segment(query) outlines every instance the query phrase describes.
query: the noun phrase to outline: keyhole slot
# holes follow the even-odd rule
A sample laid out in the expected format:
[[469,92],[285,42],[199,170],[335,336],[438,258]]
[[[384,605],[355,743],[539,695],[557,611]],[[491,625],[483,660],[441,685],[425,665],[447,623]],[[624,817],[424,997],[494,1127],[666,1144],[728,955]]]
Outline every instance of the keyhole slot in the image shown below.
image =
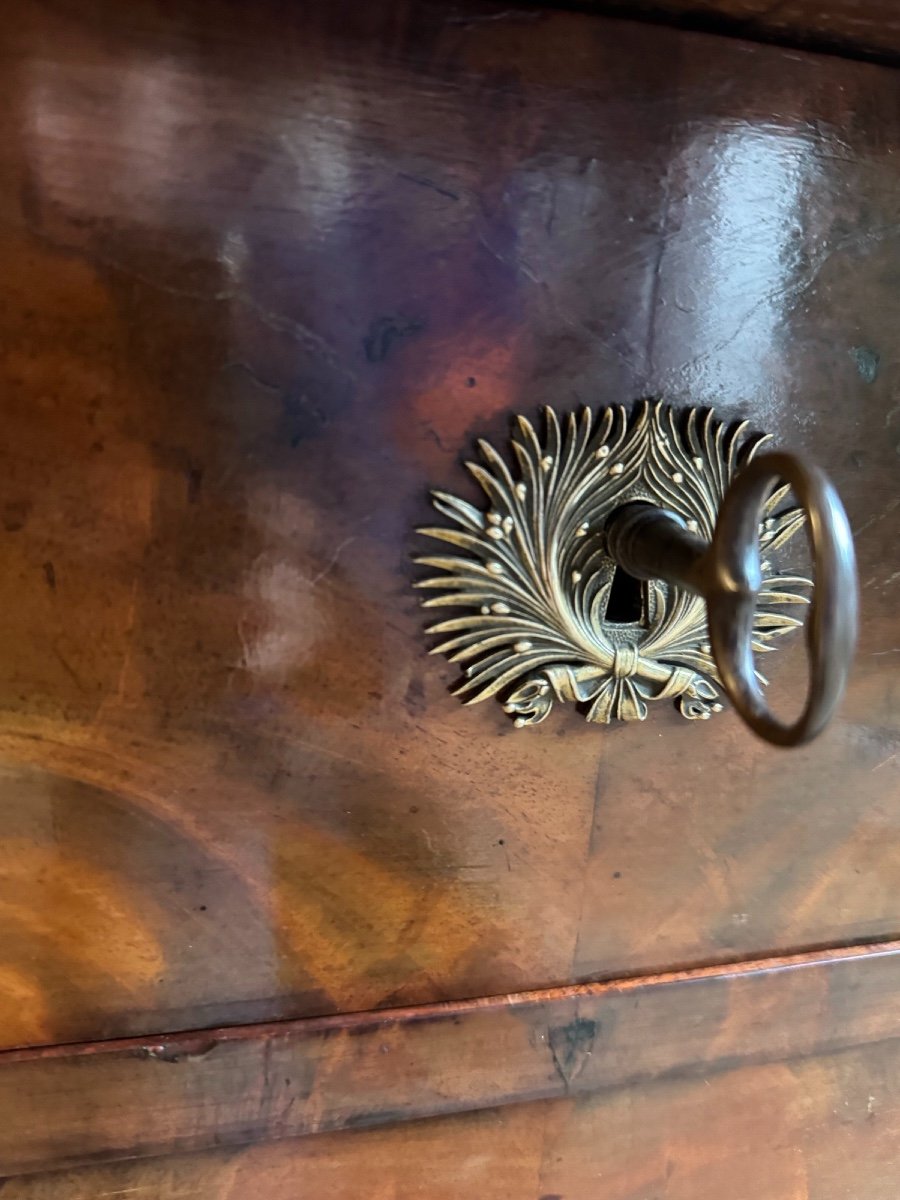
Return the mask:
[[607,623],[616,625],[639,624],[643,618],[643,590],[641,582],[617,565],[614,572],[606,606],[605,619]]

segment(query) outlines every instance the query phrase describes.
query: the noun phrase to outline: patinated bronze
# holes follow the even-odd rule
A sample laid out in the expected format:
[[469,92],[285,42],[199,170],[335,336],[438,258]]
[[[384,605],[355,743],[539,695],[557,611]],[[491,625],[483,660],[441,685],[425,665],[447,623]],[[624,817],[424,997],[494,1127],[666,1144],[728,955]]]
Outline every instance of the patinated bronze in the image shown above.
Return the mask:
[[[426,527],[418,532],[451,545],[456,554],[420,557],[419,563],[444,573],[418,581],[416,587],[436,591],[423,605],[473,610],[430,626],[429,633],[453,635],[433,649],[465,665],[465,677],[456,690],[470,704],[498,695],[518,727],[544,721],[556,700],[585,704],[588,721],[644,720],[649,700],[675,699],[682,716],[705,719],[722,708],[718,688],[723,687],[755,732],[780,745],[797,744],[821,731],[843,692],[856,629],[856,588],[852,544],[844,510],[825,476],[788,455],[767,455],[748,466],[766,436],[747,434],[748,422],[726,425],[713,414],[643,402],[631,416],[622,405],[563,419],[548,407],[543,437],[524,416],[511,443],[517,466],[515,473],[490,443],[478,443],[485,464],[467,464],[491,503],[486,513],[447,492],[434,492],[434,505],[454,526]],[[804,523],[804,508],[809,511],[819,587],[808,628],[813,668],[809,700],[801,720],[787,728],[768,716],[752,654],[775,649],[776,639],[803,623],[782,607],[807,603],[811,580],[777,566],[778,554]],[[617,567],[644,582],[637,604],[616,614]],[[785,505],[792,482],[805,508]]]

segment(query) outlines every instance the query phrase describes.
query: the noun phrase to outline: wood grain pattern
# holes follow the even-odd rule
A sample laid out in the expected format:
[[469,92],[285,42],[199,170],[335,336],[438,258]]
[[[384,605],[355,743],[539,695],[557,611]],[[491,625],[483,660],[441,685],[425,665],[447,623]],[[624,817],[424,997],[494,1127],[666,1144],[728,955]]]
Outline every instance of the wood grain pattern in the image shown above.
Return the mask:
[[251,1195],[293,1200],[299,1195],[344,1200],[467,1200],[474,1195],[492,1200],[598,1200],[645,1200],[649,1197],[684,1200],[727,1195],[738,1200],[847,1200],[894,1200],[900,1180],[900,1040],[782,1063],[746,1066],[701,1078],[672,1079],[633,1089],[617,1089],[569,1099],[526,1104],[369,1129],[206,1152],[6,1178],[3,1200],[105,1200],[146,1195],[154,1200],[234,1200]]
[[150,1156],[374,1125],[552,1097],[567,1097],[676,1077],[707,1076],[743,1064],[786,1061],[900,1037],[900,942],[880,948],[750,964],[722,972],[710,970],[407,1010],[176,1035],[156,1042],[134,1040],[0,1053],[0,1172],[12,1175],[98,1160]]
[[900,1182],[900,1041],[792,1062],[745,1067],[706,1078],[669,1080],[649,1086],[371,1129],[215,1151],[7,1179],[3,1200],[122,1200],[146,1196],[158,1200],[234,1200],[261,1194],[269,1200],[296,1200],[298,1195],[337,1200],[469,1200],[473,1195],[493,1200],[650,1200],[690,1200],[727,1195],[734,1200],[895,1200]]
[[892,63],[900,62],[900,13],[894,0],[778,0],[777,4],[769,0],[581,0],[575,6],[595,12],[652,20],[674,21],[683,27],[781,43],[811,49],[851,55]]
[[[20,0],[0,33],[0,555],[0,1043],[9,1046],[133,1035],[483,995],[893,935],[900,931],[897,654],[897,280],[900,276],[900,110],[892,71],[626,23],[473,4],[259,4]],[[510,411],[633,399],[651,392],[746,417],[824,465],[842,492],[856,530],[864,593],[859,663],[841,719],[817,745],[785,757],[756,742],[730,715],[692,728],[667,710],[643,726],[598,731],[565,712],[552,728],[515,732],[499,709],[464,709],[447,692],[454,669],[426,656],[410,561],[429,486],[460,487],[460,457],[477,433],[501,439]],[[773,673],[782,696],[801,690],[799,650]]]

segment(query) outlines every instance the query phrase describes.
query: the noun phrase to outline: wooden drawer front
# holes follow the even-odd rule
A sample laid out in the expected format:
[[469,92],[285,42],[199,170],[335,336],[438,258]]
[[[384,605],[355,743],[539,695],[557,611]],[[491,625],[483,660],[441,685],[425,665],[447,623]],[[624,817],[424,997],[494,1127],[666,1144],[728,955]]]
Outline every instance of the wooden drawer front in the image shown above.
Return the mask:
[[[122,1036],[480,995],[883,937],[900,930],[897,824],[897,282],[900,277],[900,120],[896,74],[880,67],[578,15],[437,4],[221,5],[21,0],[0,38],[0,391],[4,421],[0,449],[0,1038],[5,1046]],[[863,585],[863,636],[843,716],[815,746],[784,756],[755,741],[730,715],[690,726],[665,709],[644,725],[598,730],[565,709],[539,730],[515,731],[497,705],[465,709],[447,693],[454,669],[427,654],[410,561],[429,486],[466,487],[458,460],[477,434],[502,439],[510,412],[629,400],[653,393],[747,418],[826,466],[844,496],[856,531]],[[800,650],[774,671],[776,688],[797,695],[802,669]]]

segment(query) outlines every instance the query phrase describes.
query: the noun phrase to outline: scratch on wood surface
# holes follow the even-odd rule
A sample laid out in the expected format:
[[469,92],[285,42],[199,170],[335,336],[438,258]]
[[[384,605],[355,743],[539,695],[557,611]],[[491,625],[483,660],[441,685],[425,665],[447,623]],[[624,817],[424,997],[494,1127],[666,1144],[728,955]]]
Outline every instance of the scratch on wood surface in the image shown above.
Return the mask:
[[900,502],[900,498],[895,497],[886,504],[883,510],[874,515],[853,531],[854,537],[859,537],[859,535],[874,525],[885,519],[891,512],[895,510]]
[[337,563],[341,554],[345,548],[357,539],[358,534],[352,534],[347,536],[336,548],[330,560],[323,569],[310,580],[310,588],[313,588],[333,570]]

